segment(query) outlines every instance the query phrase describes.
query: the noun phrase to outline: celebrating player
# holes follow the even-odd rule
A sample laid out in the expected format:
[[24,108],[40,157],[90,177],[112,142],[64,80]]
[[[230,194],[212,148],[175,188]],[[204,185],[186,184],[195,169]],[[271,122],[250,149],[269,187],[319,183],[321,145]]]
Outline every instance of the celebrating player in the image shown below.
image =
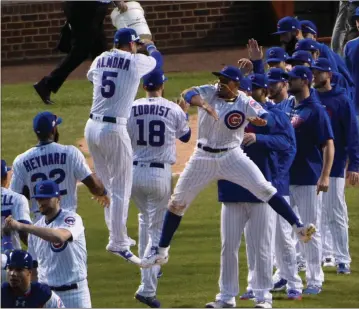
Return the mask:
[[2,295],[1,300],[1,308],[8,308],[66,308],[58,295],[50,289],[48,285],[35,282],[31,282],[32,275],[36,267],[31,255],[27,252],[22,250],[17,249],[10,252],[6,264],[6,268],[8,280],[2,283],[1,292]]
[[127,234],[127,220],[132,181],[132,164],[133,160],[131,144],[126,125],[131,112],[131,108],[136,95],[141,78],[153,70],[162,66],[162,56],[153,44],[148,42],[145,46],[150,56],[137,53],[138,46],[142,43],[134,30],[130,28],[124,28],[117,31],[114,38],[114,48],[110,51],[103,53],[94,60],[86,76],[93,84],[93,102],[89,119],[85,129],[85,136],[91,156],[93,157],[95,170],[110,192],[111,200],[109,209],[105,209],[105,219],[110,235],[106,250],[133,263],[140,264],[141,260],[129,250],[130,240]]
[[[134,155],[133,183],[131,196],[139,210],[139,257],[143,258],[149,255],[154,248],[158,247],[165,213],[172,189],[172,178],[171,167],[176,161],[176,137],[183,142],[188,142],[191,134],[186,115],[179,105],[163,98],[165,77],[162,70],[156,70],[143,77],[143,87],[146,92],[146,98],[139,99],[134,102],[128,124],[129,134],[131,138]],[[160,307],[160,302],[156,299],[157,277],[160,270],[160,265],[152,268],[141,270],[141,284],[136,293],[135,298],[150,307]],[[183,108],[186,108],[187,103],[183,101]]]
[[206,85],[194,88],[184,94],[185,100],[195,106],[199,107],[199,118],[198,143],[194,153],[187,164],[178,181],[168,206],[162,231],[158,252],[142,261],[144,266],[150,266],[156,263],[162,264],[167,262],[170,242],[181,221],[185,211],[199,192],[211,181],[221,179],[228,180],[242,186],[255,195],[258,199],[268,203],[277,212],[285,217],[303,241],[309,241],[315,230],[314,225],[303,226],[288,204],[272,185],[264,177],[259,169],[243,152],[240,146],[243,140],[244,129],[248,122],[258,126],[265,126],[270,118],[261,105],[238,90],[242,75],[239,69],[229,65],[221,71],[212,73],[219,78],[219,83],[215,85]]
[[18,222],[10,216],[5,219],[5,226],[14,231],[23,231],[30,234],[28,242],[28,250],[34,260],[38,262],[38,282],[48,284],[52,290],[58,293],[66,307],[71,308],[91,308],[91,302],[87,279],[87,253],[85,236],[83,223],[81,217],[73,211],[60,208],[60,202],[61,196],[58,184],[50,180],[41,181],[36,184],[33,198],[38,202],[40,211],[42,215],[41,219],[33,225],[28,225]]
[[[23,194],[30,199],[34,194],[34,188],[37,183],[48,179],[52,179],[60,186],[61,204],[61,208],[76,211],[77,207],[77,181],[84,183],[99,202],[105,206],[109,204],[107,193],[102,183],[90,169],[83,154],[74,146],[58,144],[59,134],[57,126],[62,123],[62,119],[58,117],[50,112],[41,112],[34,117],[33,124],[33,128],[38,140],[38,144],[15,158],[13,165],[13,173],[10,185],[10,188],[17,193]],[[32,200],[31,212],[35,215],[34,221],[37,221],[41,216],[35,200]]]

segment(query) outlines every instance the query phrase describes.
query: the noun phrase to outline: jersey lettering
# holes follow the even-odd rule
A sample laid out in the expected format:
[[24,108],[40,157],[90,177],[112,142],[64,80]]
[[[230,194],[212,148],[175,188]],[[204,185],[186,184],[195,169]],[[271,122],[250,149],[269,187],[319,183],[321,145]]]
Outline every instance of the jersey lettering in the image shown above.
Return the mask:
[[34,157],[24,161],[23,164],[27,172],[29,172],[35,169],[39,168],[43,166],[54,165],[60,165],[58,164],[65,165],[66,163],[67,157],[67,153],[50,153],[35,157]]
[[[45,176],[47,175],[43,173],[36,173],[31,176],[31,182],[35,183],[39,181],[37,180],[43,181],[48,180],[48,178],[52,179],[54,181],[59,185],[65,180],[66,176],[65,171],[59,168],[58,168],[51,170],[49,173],[49,177]],[[65,188],[64,190],[60,190],[60,195],[65,195],[67,194],[67,190]],[[35,186],[34,185],[34,190],[35,190]],[[34,192],[35,195],[35,191]]]
[[[153,120],[149,122],[149,127],[148,144],[153,147],[160,147],[164,145],[165,141],[165,125],[163,121],[159,120]],[[144,120],[138,118],[136,122],[139,128],[139,138],[137,141],[137,145],[146,146],[147,146],[147,142],[144,139]]]
[[104,71],[102,77],[102,82],[101,93],[104,98],[110,98],[114,95],[116,86],[114,81],[110,78],[117,78],[118,74],[117,72],[108,71]]

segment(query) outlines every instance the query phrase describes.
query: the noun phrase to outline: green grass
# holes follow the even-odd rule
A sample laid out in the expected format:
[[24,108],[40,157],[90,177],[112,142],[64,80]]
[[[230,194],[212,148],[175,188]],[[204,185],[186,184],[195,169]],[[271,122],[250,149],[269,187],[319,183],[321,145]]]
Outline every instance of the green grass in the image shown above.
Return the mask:
[[[158,295],[163,307],[203,307],[206,302],[213,300],[218,288],[220,246],[219,231],[220,206],[216,199],[216,188],[214,183],[200,193],[185,216],[173,242],[169,264],[163,267],[164,276],[159,280]],[[57,105],[45,107],[34,93],[30,84],[2,86],[2,156],[10,165],[16,155],[26,150],[37,142],[32,129],[32,119],[37,112],[47,109],[63,117],[64,122],[60,127],[60,141],[65,144],[74,144],[82,137],[91,104],[91,86],[86,80],[66,82],[58,94],[54,96]],[[99,205],[92,201],[86,188],[79,188],[79,213],[83,217],[86,231],[88,254],[89,278],[93,307],[146,307],[132,299],[141,278],[139,269],[106,252],[105,248],[108,238],[108,234],[103,217],[103,211]],[[315,297],[305,297],[302,301],[296,302],[287,301],[284,294],[274,294],[274,307],[357,307],[359,303],[358,285],[359,281],[359,211],[358,207],[359,189],[348,189],[346,193],[350,219],[350,249],[352,257],[352,274],[348,276],[336,276],[335,269],[325,270],[326,276],[322,294]],[[166,85],[166,97],[171,98],[176,97],[184,89],[190,86],[205,83],[214,78],[209,74],[201,73],[191,74],[169,74],[170,79]],[[128,232],[131,237],[137,239],[137,210],[131,203],[128,222]],[[247,267],[243,242],[240,257],[240,285],[242,294],[246,286]],[[237,300],[237,305],[243,307],[253,307],[253,302]]]

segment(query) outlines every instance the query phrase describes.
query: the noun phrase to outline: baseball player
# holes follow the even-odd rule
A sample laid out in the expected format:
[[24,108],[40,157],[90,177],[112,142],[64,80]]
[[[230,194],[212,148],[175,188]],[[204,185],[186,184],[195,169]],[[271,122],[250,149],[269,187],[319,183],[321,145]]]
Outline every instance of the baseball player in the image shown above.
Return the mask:
[[[179,105],[163,98],[165,77],[162,70],[156,70],[143,77],[143,87],[146,92],[146,98],[140,98],[134,102],[128,124],[128,130],[132,143],[134,164],[133,175],[132,198],[139,210],[139,257],[143,258],[151,253],[152,248],[158,247],[164,217],[168,202],[170,198],[172,189],[171,185],[172,179],[171,167],[176,161],[176,137],[183,142],[189,142],[191,131],[188,125],[186,114]],[[141,269],[141,284],[136,293],[135,298],[150,307],[160,307],[160,302],[156,299],[157,277],[160,270],[160,266],[147,269]],[[183,100],[184,106],[188,105]]]
[[293,53],[292,56],[287,59],[286,62],[287,63],[293,66],[293,67],[297,65],[302,65],[310,67],[313,61],[313,59],[312,54],[308,51],[302,50],[298,50]]
[[[109,204],[107,193],[102,183],[90,169],[83,154],[75,147],[71,145],[63,145],[58,143],[59,139],[58,125],[62,123],[62,119],[58,117],[50,112],[41,112],[36,115],[33,120],[33,128],[38,140],[38,144],[15,158],[13,165],[13,173],[10,185],[10,189],[18,193],[23,194],[30,199],[34,196],[34,186],[40,181],[52,179],[60,186],[61,206],[65,209],[76,211],[77,207],[77,181],[84,183],[99,202],[105,205]],[[32,198],[31,207],[31,211],[34,215],[35,223],[41,216],[36,202]]]
[[311,67],[314,78],[314,86],[317,90],[321,102],[325,107],[329,115],[335,139],[334,138],[335,153],[333,165],[330,174],[330,180],[328,193],[323,195],[323,215],[326,219],[333,239],[333,251],[339,274],[350,274],[350,265],[351,259],[349,254],[348,229],[347,208],[344,191],[345,187],[345,171],[347,159],[349,158],[349,164],[347,169],[346,176],[349,180],[350,184],[354,185],[359,182],[359,131],[354,109],[344,90],[332,89],[331,82],[332,70],[329,61],[324,58],[319,58]]
[[240,146],[242,142],[245,126],[250,122],[255,125],[264,126],[271,122],[269,115],[260,104],[249,98],[242,92],[238,92],[240,82],[243,76],[238,68],[229,66],[213,74],[219,77],[219,83],[215,85],[207,85],[196,87],[185,92],[184,97],[186,101],[199,108],[199,120],[198,143],[194,153],[187,164],[185,169],[180,176],[168,206],[162,231],[158,252],[142,260],[142,265],[146,267],[156,264],[163,264],[167,262],[170,242],[179,225],[185,211],[196,196],[207,184],[214,180],[224,179],[235,183],[247,189],[259,199],[267,203],[277,212],[285,217],[303,241],[308,241],[315,230],[313,224],[304,228],[299,219],[294,213],[288,204],[272,185],[265,178],[259,169],[243,152]]
[[162,66],[162,56],[152,42],[145,45],[150,56],[137,53],[138,46],[143,46],[142,42],[133,29],[129,28],[124,28],[117,31],[114,37],[114,48],[110,51],[104,52],[94,60],[87,74],[87,78],[93,83],[93,103],[91,108],[90,117],[85,128],[85,136],[91,156],[93,157],[95,170],[110,192],[111,200],[110,207],[105,210],[105,219],[109,232],[109,241],[106,250],[133,263],[140,264],[140,259],[129,250],[130,240],[127,234],[127,220],[132,181],[132,165],[133,161],[131,143],[127,129],[127,120],[130,115],[132,105],[136,95],[141,78],[153,70]]
[[[327,192],[329,185],[329,178],[334,155],[333,133],[328,115],[315,96],[312,96],[310,92],[310,85],[312,81],[312,72],[307,66],[296,66],[293,70],[289,72],[289,90],[295,97],[294,101],[277,104],[277,106],[289,114],[296,135],[297,151],[295,158],[290,170],[290,184],[291,204],[297,206],[301,218],[306,224],[311,223],[319,225],[320,221],[321,207],[319,192],[322,191]],[[321,266],[321,258],[322,258],[320,234],[316,233],[310,243],[304,244],[300,243],[307,263],[306,276],[307,288],[302,292],[306,294],[319,294],[322,289],[322,283],[324,280],[324,276]]]
[[9,257],[6,263],[6,267],[8,282],[3,282],[1,288],[1,308],[66,308],[58,295],[50,289],[48,285],[35,282],[31,282],[31,276],[36,267],[36,262],[35,264],[30,253],[23,250],[16,249],[9,253]]
[[30,234],[28,242],[28,250],[33,259],[38,262],[38,281],[47,285],[60,296],[65,306],[69,308],[91,308],[91,302],[87,279],[87,253],[85,236],[83,223],[81,217],[73,211],[65,209],[61,209],[60,204],[61,195],[59,187],[57,183],[51,180],[40,181],[36,184],[33,198],[38,202],[40,211],[42,215],[41,219],[33,225],[28,225],[18,222],[10,216],[5,219],[5,226],[14,231],[23,231]]
[[[24,232],[12,233],[3,229],[4,222],[7,216],[11,215],[20,222],[27,224],[31,224],[30,212],[28,202],[25,196],[19,194],[7,188],[8,186],[8,172],[10,169],[6,164],[5,160],[1,160],[1,215],[2,233],[2,237],[1,248],[2,252],[15,248],[16,249],[21,249],[20,239],[27,246],[27,242],[28,234]],[[2,278],[4,282],[6,274],[2,271]]]

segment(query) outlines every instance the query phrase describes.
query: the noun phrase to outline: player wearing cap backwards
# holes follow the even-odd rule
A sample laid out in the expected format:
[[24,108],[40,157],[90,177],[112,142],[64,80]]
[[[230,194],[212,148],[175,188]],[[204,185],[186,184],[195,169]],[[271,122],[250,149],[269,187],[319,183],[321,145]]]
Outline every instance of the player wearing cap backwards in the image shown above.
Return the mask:
[[8,258],[6,262],[7,282],[3,282],[1,288],[1,308],[66,308],[58,295],[50,289],[48,285],[35,282],[31,282],[32,276],[36,266],[30,253],[22,250],[16,249],[8,253]]
[[[341,274],[350,274],[350,265],[351,259],[349,253],[347,208],[344,191],[345,187],[345,170],[347,161],[349,158],[349,164],[347,169],[346,176],[349,180],[350,184],[354,185],[359,182],[359,131],[354,109],[344,90],[332,88],[331,84],[332,70],[329,61],[324,58],[319,58],[311,67],[314,77],[314,86],[317,90],[319,98],[323,106],[325,106],[330,118],[334,136],[335,153],[333,165],[330,174],[330,180],[328,193],[323,195],[323,202],[322,223],[327,222],[333,239],[333,251],[335,260],[337,264],[337,272]],[[324,232],[322,236],[326,236]]]
[[[298,207],[299,214],[304,223],[320,224],[321,205],[319,192],[328,192],[330,180],[330,172],[332,167],[334,155],[333,132],[331,126],[329,117],[324,108],[316,98],[310,94],[310,86],[312,82],[312,72],[308,67],[302,66],[296,66],[293,70],[288,73],[289,77],[289,92],[295,96],[295,102],[287,102],[276,105],[290,115],[290,118],[295,131],[297,146],[297,152],[293,163],[290,169],[290,184],[291,204]],[[301,244],[307,263],[306,276],[307,288],[302,292],[308,294],[319,294],[322,289],[322,283],[324,280],[324,276],[321,266],[321,242],[320,235],[315,234],[313,238],[314,241],[306,244]]]

